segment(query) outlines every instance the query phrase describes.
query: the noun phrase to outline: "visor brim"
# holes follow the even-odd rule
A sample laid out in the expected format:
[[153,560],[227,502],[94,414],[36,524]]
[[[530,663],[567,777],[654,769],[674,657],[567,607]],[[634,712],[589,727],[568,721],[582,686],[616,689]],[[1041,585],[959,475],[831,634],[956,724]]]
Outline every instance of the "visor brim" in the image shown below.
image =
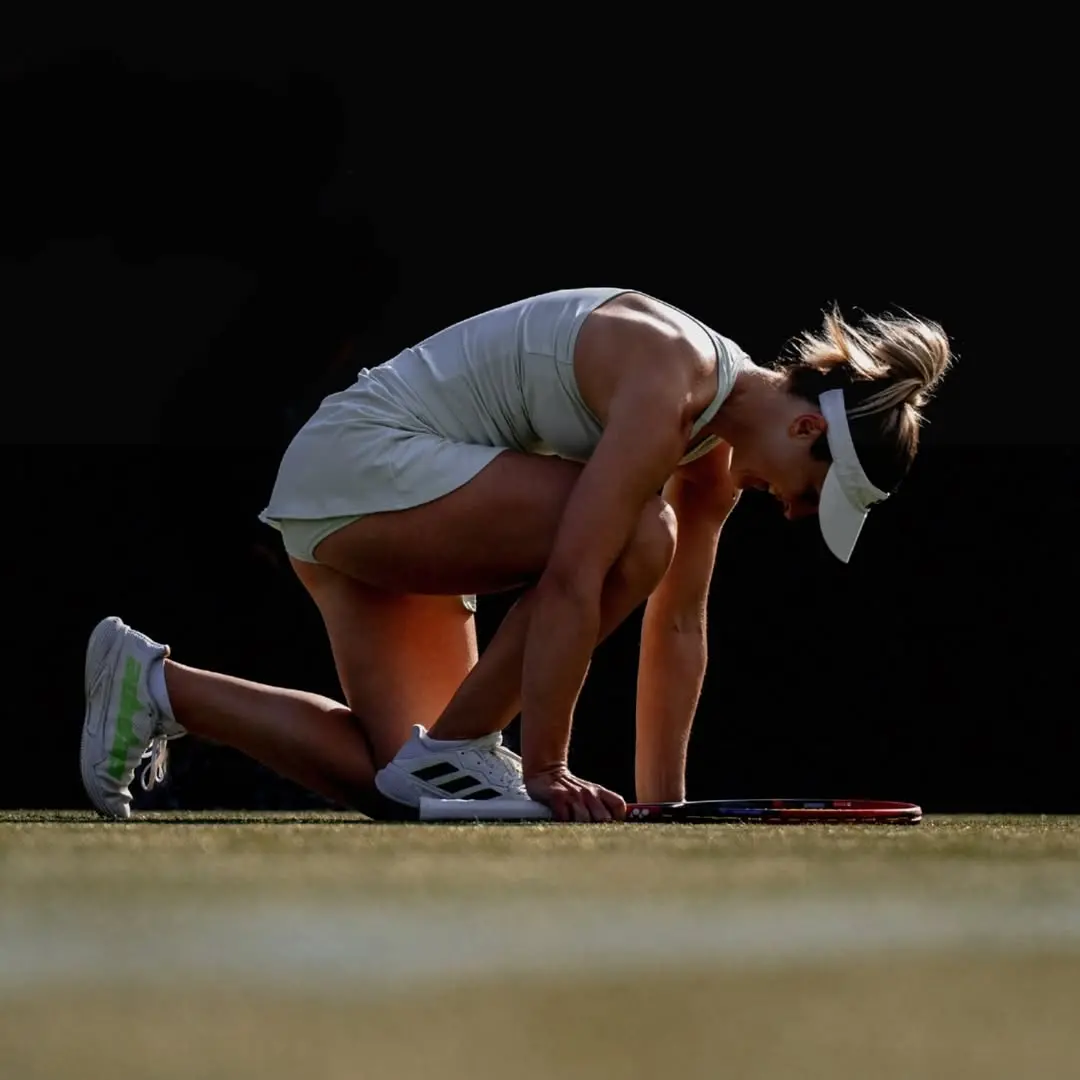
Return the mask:
[[844,563],[849,562],[869,511],[852,503],[840,485],[836,468],[832,465],[827,474],[820,495],[818,513],[820,530],[829,550]]

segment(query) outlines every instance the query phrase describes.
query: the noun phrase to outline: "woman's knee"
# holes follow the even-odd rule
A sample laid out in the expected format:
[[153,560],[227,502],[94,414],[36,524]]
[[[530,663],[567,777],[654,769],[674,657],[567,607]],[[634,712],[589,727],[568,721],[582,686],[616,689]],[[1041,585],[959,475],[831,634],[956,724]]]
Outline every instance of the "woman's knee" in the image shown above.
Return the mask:
[[627,586],[646,596],[653,591],[666,574],[674,557],[677,539],[677,520],[674,512],[667,502],[658,496],[648,502],[640,515],[635,532],[619,560],[616,568],[620,578]]

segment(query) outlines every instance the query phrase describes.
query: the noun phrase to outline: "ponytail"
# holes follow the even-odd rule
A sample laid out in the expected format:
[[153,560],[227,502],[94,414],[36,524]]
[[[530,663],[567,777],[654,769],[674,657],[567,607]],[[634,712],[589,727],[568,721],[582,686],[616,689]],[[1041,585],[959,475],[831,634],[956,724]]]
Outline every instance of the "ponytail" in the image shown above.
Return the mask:
[[[826,313],[821,333],[805,333],[796,340],[796,354],[788,373],[788,391],[816,406],[819,394],[832,389],[843,389],[852,436],[860,455],[877,463],[879,486],[892,491],[909,469],[916,455],[923,410],[953,362],[950,344],[944,331],[937,323],[909,316],[867,316],[859,328],[846,322],[836,306]],[[814,456],[828,458],[828,447],[821,439]]]

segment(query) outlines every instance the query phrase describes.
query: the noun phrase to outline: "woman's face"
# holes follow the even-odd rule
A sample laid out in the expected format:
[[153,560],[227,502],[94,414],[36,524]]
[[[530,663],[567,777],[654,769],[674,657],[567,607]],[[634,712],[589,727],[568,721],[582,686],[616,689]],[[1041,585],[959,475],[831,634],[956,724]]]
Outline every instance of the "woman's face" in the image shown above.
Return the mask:
[[811,448],[828,426],[822,415],[798,399],[791,398],[792,408],[783,421],[763,428],[732,453],[731,473],[738,488],[769,491],[782,505],[786,517],[791,520],[816,514],[820,492],[829,468],[829,463],[811,457]]

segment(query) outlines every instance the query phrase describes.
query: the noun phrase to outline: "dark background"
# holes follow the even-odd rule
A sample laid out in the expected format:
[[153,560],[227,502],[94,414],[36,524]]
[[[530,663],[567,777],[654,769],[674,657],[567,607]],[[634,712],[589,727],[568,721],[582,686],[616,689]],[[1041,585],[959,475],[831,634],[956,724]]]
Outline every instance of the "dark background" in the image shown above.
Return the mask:
[[[194,665],[339,696],[319,619],[284,563],[276,534],[257,523],[286,443],[324,394],[444,324],[537,291],[596,283],[638,288],[685,307],[765,362],[836,300],[850,313],[901,307],[943,322],[961,358],[931,413],[919,462],[902,494],[875,513],[850,567],[829,557],[814,525],[787,526],[769,501],[747,496],[723,535],[711,605],[711,666],[691,745],[690,797],[813,794],[915,799],[929,811],[1080,811],[1074,661],[1076,467],[1074,335],[1050,285],[1064,236],[1046,118],[986,73],[957,71],[925,93],[884,61],[857,87],[841,64],[735,71],[732,50],[702,59],[685,38],[660,74],[646,56],[607,52],[608,76],[580,41],[515,67],[451,55],[442,66],[372,36],[350,42],[328,28],[318,47],[291,37],[168,34],[131,42],[102,32],[28,35],[2,65],[4,192],[0,205],[0,462],[4,688],[0,807],[85,807],[77,766],[84,639],[99,617],[117,613]],[[636,618],[600,649],[576,720],[573,766],[631,795]],[[312,799],[223,747],[175,742],[171,785],[147,803],[193,807],[302,807]],[[480,630],[485,640],[507,606],[507,598],[481,601]]]

